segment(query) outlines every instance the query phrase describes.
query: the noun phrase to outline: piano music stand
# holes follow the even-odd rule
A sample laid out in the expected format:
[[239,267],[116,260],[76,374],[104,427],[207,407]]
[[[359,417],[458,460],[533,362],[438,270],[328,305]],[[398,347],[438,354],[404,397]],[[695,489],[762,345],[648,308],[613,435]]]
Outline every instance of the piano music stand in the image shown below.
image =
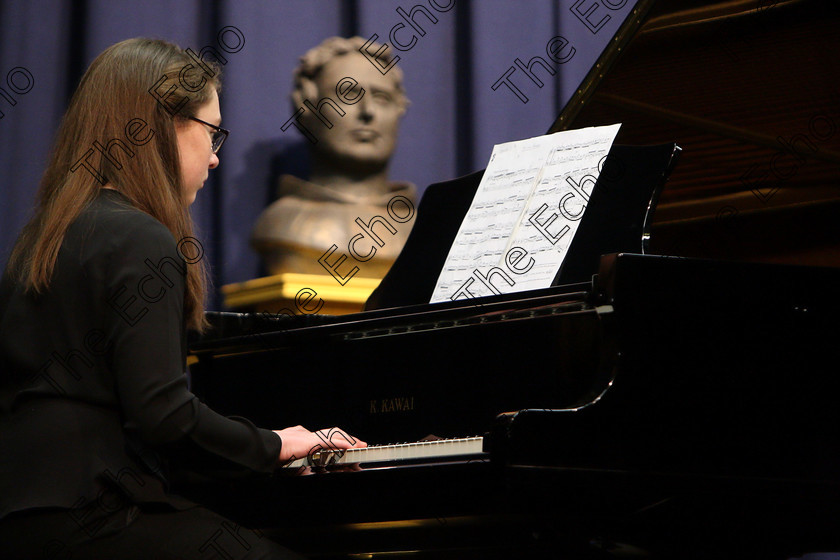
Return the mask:
[[[629,146],[613,145],[606,160],[568,254],[552,285],[589,281],[598,268],[601,255],[619,252],[645,253],[650,225],[659,195],[678,157],[680,149],[675,143],[653,146]],[[378,309],[428,303],[451,246],[483,176],[483,170],[463,177],[429,186],[420,201],[415,224],[404,248],[392,267],[365,304],[365,310]]]

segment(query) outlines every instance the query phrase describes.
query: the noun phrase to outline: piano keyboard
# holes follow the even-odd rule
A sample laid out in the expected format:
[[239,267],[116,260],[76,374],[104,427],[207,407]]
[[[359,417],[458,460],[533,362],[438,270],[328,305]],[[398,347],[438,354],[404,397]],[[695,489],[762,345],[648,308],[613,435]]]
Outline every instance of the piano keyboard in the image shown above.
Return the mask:
[[419,459],[434,459],[467,455],[484,455],[482,451],[483,437],[469,437],[438,440],[423,442],[396,444],[341,450],[322,450],[304,458],[298,459],[284,466],[290,468],[310,466],[324,466],[344,464],[386,462]]

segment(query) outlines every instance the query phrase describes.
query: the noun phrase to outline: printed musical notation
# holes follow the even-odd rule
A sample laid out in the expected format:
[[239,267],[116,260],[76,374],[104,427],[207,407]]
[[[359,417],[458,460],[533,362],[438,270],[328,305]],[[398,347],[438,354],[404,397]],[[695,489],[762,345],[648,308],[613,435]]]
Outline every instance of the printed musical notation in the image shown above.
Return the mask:
[[519,141],[496,145],[471,205],[462,223],[437,282],[431,301],[436,302],[537,289],[550,286],[567,253],[599,173],[599,164],[607,155],[621,124],[617,124],[562,132]]

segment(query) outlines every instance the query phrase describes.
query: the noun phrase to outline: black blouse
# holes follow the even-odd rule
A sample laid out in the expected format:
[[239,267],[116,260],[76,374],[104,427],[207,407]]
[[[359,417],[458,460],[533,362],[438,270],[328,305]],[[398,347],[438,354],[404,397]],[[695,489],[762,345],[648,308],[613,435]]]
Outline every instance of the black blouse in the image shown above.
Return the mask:
[[184,292],[186,268],[196,256],[194,241],[185,239],[180,245],[160,222],[135,208],[118,192],[105,189],[69,228],[59,253],[49,291],[39,296],[28,294],[5,273],[0,284],[0,518],[14,511],[38,507],[78,508],[92,503],[106,491],[117,492],[134,502],[164,502],[181,509],[190,503],[169,493],[167,457],[182,454],[219,466],[267,472],[275,466],[282,442],[271,430],[259,429],[243,418],[221,416],[204,405],[188,390],[185,366]]

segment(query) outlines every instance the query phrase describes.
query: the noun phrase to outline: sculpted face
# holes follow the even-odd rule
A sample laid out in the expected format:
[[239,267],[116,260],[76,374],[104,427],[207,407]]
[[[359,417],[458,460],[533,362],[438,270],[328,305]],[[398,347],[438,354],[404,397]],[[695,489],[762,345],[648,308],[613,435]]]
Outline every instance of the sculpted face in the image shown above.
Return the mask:
[[[359,53],[351,52],[333,58],[321,70],[314,80],[318,88],[319,98],[309,100],[315,106],[320,98],[328,96],[347,113],[342,117],[325,105],[321,113],[334,125],[331,129],[326,128],[309,110],[306,114],[309,118],[307,125],[318,140],[313,149],[328,157],[336,158],[349,166],[384,167],[395,149],[399,120],[405,110],[392,75],[383,75]],[[349,77],[359,83],[351,89],[352,83],[341,81]],[[336,85],[343,84],[339,89],[340,95],[336,93]]]

